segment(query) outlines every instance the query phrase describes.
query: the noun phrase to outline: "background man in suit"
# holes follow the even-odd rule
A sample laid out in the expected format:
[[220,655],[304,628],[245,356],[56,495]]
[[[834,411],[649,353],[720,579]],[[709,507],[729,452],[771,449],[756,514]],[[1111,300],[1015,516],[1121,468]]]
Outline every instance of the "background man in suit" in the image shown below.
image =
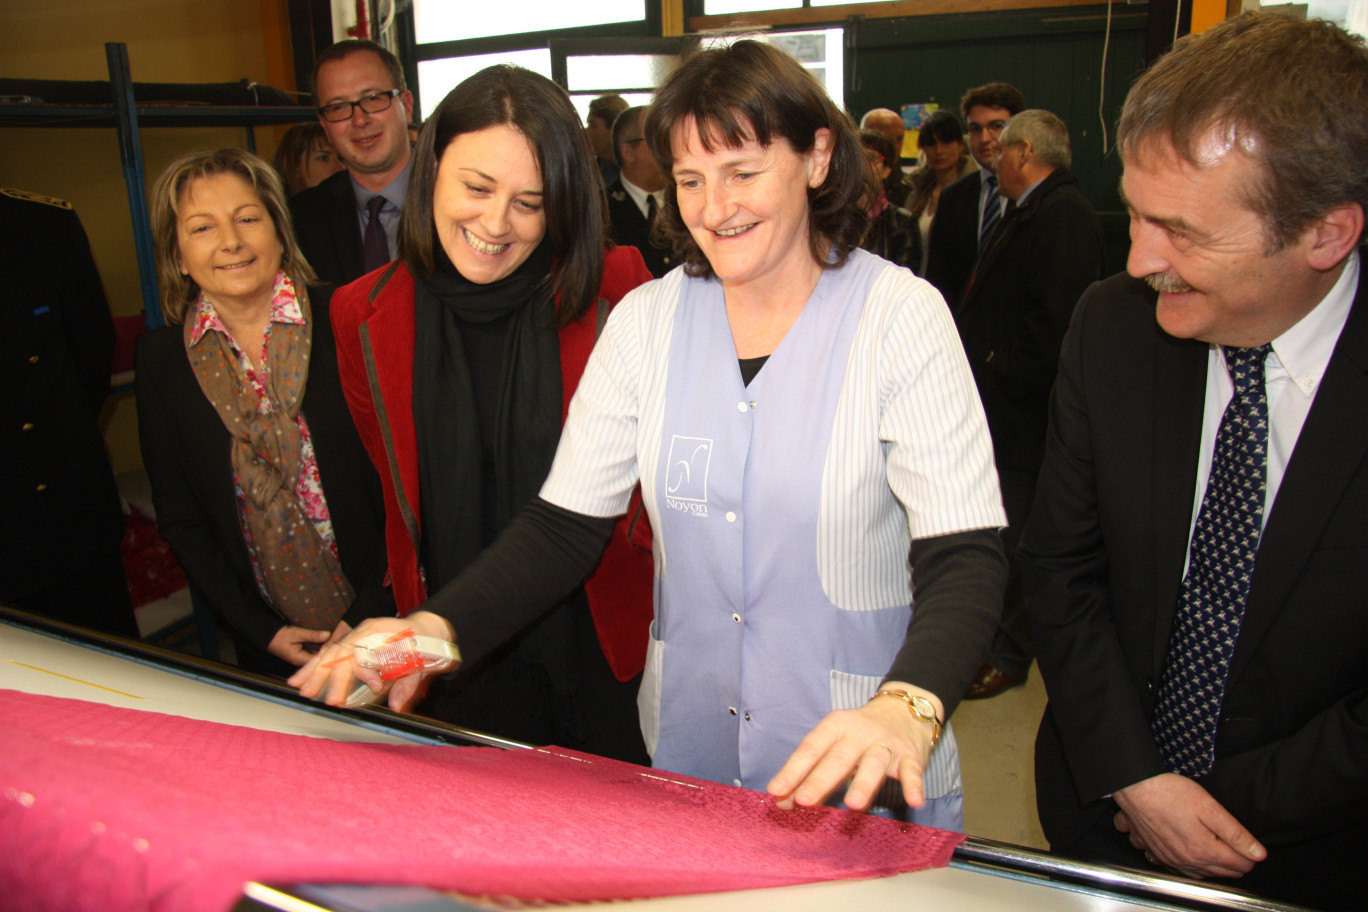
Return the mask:
[[1362,864],[1368,853],[1368,328],[1368,293],[1359,250],[1368,198],[1368,61],[1361,41],[1326,22],[1244,14],[1179,43],[1136,82],[1125,103],[1118,135],[1132,240],[1127,272],[1092,287],[1080,302],[1063,348],[1039,493],[1019,549],[1040,667],[1050,698],[1036,748],[1037,800],[1043,829],[1055,850],[1202,877],[1237,878],[1241,888],[1319,908],[1362,908]]
[[1104,240],[1100,222],[1070,171],[1071,150],[1067,126],[1051,112],[1032,109],[1013,116],[1003,131],[995,161],[1000,193],[1012,204],[978,261],[955,317],[989,423],[1008,521],[1003,537],[1010,562],[1002,619],[987,658],[966,692],[966,698],[987,698],[1024,682],[1033,657],[1028,616],[1022,603],[1019,566],[1014,552],[1033,500],[1045,443],[1049,394],[1055,380],[1061,343],[1078,297],[1103,275]]
[[407,90],[399,61],[388,50],[370,40],[348,40],[332,45],[316,58],[312,82],[320,122],[346,169],[289,200],[299,247],[322,281],[343,285],[397,257],[397,228],[404,202],[411,157],[407,126],[412,115],[413,95]]
[[1022,92],[1005,82],[992,82],[968,90],[962,99],[961,108],[968,127],[970,150],[981,170],[956,181],[942,191],[930,233],[926,278],[939,289],[952,309],[958,306],[980,250],[985,246],[1005,207],[1005,200],[998,194],[994,162],[1000,136],[1008,120],[1026,107]]
[[0,526],[0,603],[75,624],[137,638],[138,632],[119,549],[124,523],[120,501],[96,418],[109,391],[115,336],[114,326],[87,239],[76,213],[68,202],[16,190],[0,190],[0,267],[7,278],[0,299],[0,413],[0,491],[6,519]]
[[672,252],[668,244],[659,247],[651,240],[650,233],[655,214],[663,203],[666,179],[644,141],[640,126],[647,108],[639,106],[627,109],[615,119],[612,132],[614,150],[620,170],[619,177],[608,185],[608,206],[611,236],[616,245],[636,247],[641,253],[650,272],[658,279],[672,268]]

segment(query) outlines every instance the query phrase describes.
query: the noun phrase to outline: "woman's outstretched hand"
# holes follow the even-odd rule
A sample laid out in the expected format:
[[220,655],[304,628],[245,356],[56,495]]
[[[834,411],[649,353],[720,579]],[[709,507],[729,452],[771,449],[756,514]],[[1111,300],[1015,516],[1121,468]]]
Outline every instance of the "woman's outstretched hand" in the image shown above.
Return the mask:
[[[922,778],[929,762],[932,746],[931,727],[912,716],[903,700],[886,697],[869,702],[856,709],[832,711],[806,736],[766,787],[781,808],[812,807],[823,803],[844,780],[852,779],[843,799],[848,808],[866,811],[887,777],[900,780],[904,797],[909,807],[921,807],[925,801]],[[933,700],[939,718],[942,708],[934,696],[901,683],[888,683],[887,689],[916,691]]]
[[[374,634],[394,634],[410,630],[417,634],[454,642],[454,630],[444,618],[431,612],[417,611],[403,618],[388,617],[368,619],[337,641],[327,644],[287,681],[290,686],[298,688],[301,695],[312,699],[322,696],[327,704],[335,706],[345,705],[358,680],[379,695],[387,685],[376,670],[361,665],[354,659],[356,641]],[[395,711],[408,711],[426,689],[427,672],[417,672],[393,681],[388,694],[388,706]]]

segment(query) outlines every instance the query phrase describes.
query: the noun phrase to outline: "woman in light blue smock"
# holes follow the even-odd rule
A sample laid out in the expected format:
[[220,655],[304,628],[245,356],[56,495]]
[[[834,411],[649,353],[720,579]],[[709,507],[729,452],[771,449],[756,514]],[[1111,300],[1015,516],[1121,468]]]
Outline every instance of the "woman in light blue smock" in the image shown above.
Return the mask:
[[[1006,566],[997,532],[1004,520],[986,425],[953,323],[938,293],[909,272],[856,248],[868,219],[860,204],[874,181],[852,126],[800,64],[769,45],[746,41],[689,57],[661,87],[645,121],[646,140],[673,182],[657,225],[673,238],[685,265],[628,295],[609,318],[572,403],[553,468],[538,499],[472,567],[401,624],[457,641],[467,661],[479,658],[585,574],[639,481],[653,533],[657,578],[655,620],[638,706],[654,767],[771,792],[782,806],[820,804],[849,779],[844,802],[854,808],[878,807],[919,822],[962,830],[962,792],[954,740],[946,720],[979,664],[996,626]],[[343,643],[298,677],[304,695],[340,700],[353,673]],[[390,705],[402,708],[417,686],[412,677],[393,687]],[[354,636],[394,629],[393,619],[368,622]]]

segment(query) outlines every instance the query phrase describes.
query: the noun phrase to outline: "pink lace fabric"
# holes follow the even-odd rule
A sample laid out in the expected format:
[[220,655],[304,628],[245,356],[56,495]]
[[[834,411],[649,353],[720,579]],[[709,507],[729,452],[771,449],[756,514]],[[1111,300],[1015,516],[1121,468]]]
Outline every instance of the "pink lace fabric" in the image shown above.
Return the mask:
[[0,749],[0,884],[8,910],[225,910],[233,905],[245,881],[400,884],[527,900],[584,901],[700,893],[881,876],[945,865],[962,835],[829,808],[783,811],[758,793],[554,748],[526,750],[348,743],[261,731],[73,700],[0,690],[0,717],[5,723]]

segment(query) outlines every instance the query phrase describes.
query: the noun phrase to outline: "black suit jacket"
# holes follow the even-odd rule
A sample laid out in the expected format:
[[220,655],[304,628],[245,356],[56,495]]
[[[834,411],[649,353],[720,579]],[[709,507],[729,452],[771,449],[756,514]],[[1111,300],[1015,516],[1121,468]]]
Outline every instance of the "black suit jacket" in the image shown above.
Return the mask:
[[926,277],[940,292],[952,309],[958,306],[978,255],[979,198],[981,190],[982,171],[976,171],[951,183],[942,190],[930,231]]
[[673,255],[669,246],[658,247],[651,242],[649,222],[623,186],[619,178],[607,186],[611,238],[616,246],[635,246],[642,255],[648,269],[654,278],[660,278],[673,267]]
[[1056,375],[1060,346],[1081,293],[1104,275],[1104,236],[1098,218],[1069,171],[1057,170],[1037,185],[1022,204],[1009,210],[980,256],[954,315],[988,420],[999,468],[1038,472],[1043,456],[1049,393]]
[[[1041,825],[1054,848],[1067,848],[1113,807],[1103,796],[1165,770],[1149,724],[1179,597],[1194,501],[1208,355],[1206,344],[1170,338],[1155,323],[1155,294],[1139,281],[1121,274],[1091,287],[1080,302],[1063,347],[1045,463],[1019,553],[1040,666],[1050,700],[1036,743],[1036,783]],[[1235,885],[1322,907],[1351,907],[1368,847],[1368,525],[1368,281],[1366,272],[1267,519],[1219,722],[1214,770],[1198,781],[1269,848],[1269,858]]]
[[300,192],[289,199],[294,230],[300,249],[321,280],[335,288],[359,278],[364,272],[362,238],[356,207],[356,199],[349,172],[342,170],[313,187]]
[[[192,372],[179,324],[155,330],[139,339],[136,354],[137,404],[142,455],[151,482],[158,527],[192,582],[229,625],[253,647],[262,651],[286,621],[263,599],[257,587],[237,512],[228,432]],[[379,479],[354,427],[341,389],[326,292],[311,288],[312,346],[302,411],[308,424],[344,573],[358,596],[345,617],[352,625],[368,617],[394,613],[392,599],[381,589],[385,570],[384,509]]]

